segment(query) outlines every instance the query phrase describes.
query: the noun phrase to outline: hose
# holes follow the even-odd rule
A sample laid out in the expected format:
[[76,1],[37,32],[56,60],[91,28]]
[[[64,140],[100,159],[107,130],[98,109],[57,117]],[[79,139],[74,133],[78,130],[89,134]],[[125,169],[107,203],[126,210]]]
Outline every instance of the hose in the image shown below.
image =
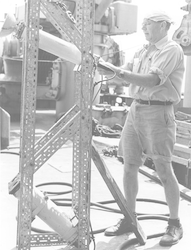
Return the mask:
[[[35,186],[38,187],[50,185],[60,185],[72,187],[72,184],[64,182],[49,182],[45,183],[42,183]],[[58,192],[59,191],[54,192],[46,191],[44,192],[48,195],[60,195],[67,194],[72,192],[72,188],[71,190]]]
[[12,152],[6,151],[2,151],[4,150],[0,151],[1,154],[11,154],[19,156],[20,154],[21,153],[14,152],[10,151]]
[[[114,200],[107,200],[109,201],[91,202],[90,203],[91,208],[96,207],[102,209],[102,211],[122,214],[121,210],[107,206],[108,204],[112,204],[117,202]],[[169,214],[152,214],[154,215],[149,214],[145,214],[137,213],[137,217],[138,221],[147,220],[159,220],[168,221],[169,217]],[[52,201],[58,206],[72,206],[72,199],[70,198],[51,198],[51,202]],[[117,250],[124,250],[133,245],[139,245],[139,242],[137,238],[133,238],[124,242],[119,246]],[[137,198],[136,202],[150,202],[162,205],[167,205],[166,201],[162,201],[154,199],[142,198]],[[68,183],[64,182],[46,182],[48,183],[43,183],[36,185],[36,187],[40,187],[48,185],[60,185],[72,187],[72,185]],[[93,241],[95,247],[94,235],[97,234],[102,233],[108,228],[102,228],[97,230],[93,230],[91,225],[90,230],[91,228],[91,238]],[[44,192],[48,195],[58,195],[65,194],[73,191],[71,189],[70,191],[54,192],[46,191]],[[53,232],[36,228],[35,227],[31,227],[31,231],[38,233],[53,233]],[[147,239],[150,239],[160,237],[164,235],[164,232],[160,233],[158,233],[147,236]]]

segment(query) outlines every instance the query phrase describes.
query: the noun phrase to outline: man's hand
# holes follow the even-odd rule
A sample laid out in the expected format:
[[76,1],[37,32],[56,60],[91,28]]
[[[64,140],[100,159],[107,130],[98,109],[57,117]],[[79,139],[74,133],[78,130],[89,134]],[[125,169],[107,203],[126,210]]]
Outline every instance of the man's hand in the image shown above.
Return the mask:
[[[124,86],[128,87],[130,85],[125,80],[120,78],[117,73],[121,71],[121,68],[113,65],[114,64],[108,63],[110,62],[105,62],[101,57],[98,61],[97,65],[97,69],[100,75],[103,75],[107,77],[109,81],[107,83],[108,87],[111,83],[112,87],[114,85],[119,87]],[[109,79],[109,78],[112,78],[111,82]],[[115,77],[113,80],[113,75]]]
[[110,76],[114,76],[115,74],[115,66],[110,63],[106,62],[102,59],[99,59],[97,66],[97,69],[100,75]]

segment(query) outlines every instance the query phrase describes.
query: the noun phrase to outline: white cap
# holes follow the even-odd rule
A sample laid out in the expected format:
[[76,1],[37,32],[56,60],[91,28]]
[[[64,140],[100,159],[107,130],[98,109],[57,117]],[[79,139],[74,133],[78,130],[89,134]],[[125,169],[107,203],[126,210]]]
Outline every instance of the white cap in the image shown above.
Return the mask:
[[171,23],[173,23],[173,21],[171,17],[164,11],[158,10],[154,11],[153,11],[149,13],[145,16],[145,19],[149,19],[156,22],[161,21],[165,21]]

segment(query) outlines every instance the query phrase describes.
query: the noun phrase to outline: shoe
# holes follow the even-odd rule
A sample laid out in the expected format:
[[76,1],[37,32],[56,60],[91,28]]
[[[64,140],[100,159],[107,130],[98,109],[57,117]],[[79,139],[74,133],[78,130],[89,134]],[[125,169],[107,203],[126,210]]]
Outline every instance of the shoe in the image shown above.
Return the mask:
[[162,246],[171,246],[178,243],[179,241],[183,236],[183,231],[182,226],[178,227],[172,225],[168,225],[167,229],[165,233],[162,237],[159,243]]
[[132,233],[133,231],[132,227],[127,221],[124,217],[123,219],[120,219],[119,222],[115,225],[106,229],[104,233],[105,236],[117,236],[127,233]]

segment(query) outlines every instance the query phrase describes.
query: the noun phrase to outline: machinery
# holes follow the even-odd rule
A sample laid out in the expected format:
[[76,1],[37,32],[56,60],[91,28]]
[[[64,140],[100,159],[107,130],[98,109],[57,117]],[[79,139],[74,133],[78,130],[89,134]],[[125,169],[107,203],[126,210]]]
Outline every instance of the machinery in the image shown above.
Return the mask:
[[[174,32],[173,38],[176,42],[180,44],[183,49],[185,56],[186,62],[185,81],[184,94],[182,106],[178,110],[184,113],[177,112],[177,142],[175,146],[173,158],[173,166],[175,173],[177,176],[178,180],[182,181],[183,186],[191,187],[191,158],[190,143],[191,139],[190,134],[190,122],[189,122],[191,110],[191,83],[190,85],[191,79],[191,73],[190,69],[191,65],[191,0],[186,0],[187,5],[182,7],[181,10],[188,12],[188,13],[184,15],[181,23],[179,28]],[[185,117],[183,119],[179,117]]]
[[[81,56],[79,50],[72,44],[60,39],[61,35],[46,17],[41,12],[40,17],[40,43],[38,53],[38,63],[37,98],[37,107],[44,109],[44,108],[55,109],[56,107],[56,102],[68,96],[71,97],[66,99],[65,107],[66,111],[74,104],[74,97],[72,94],[73,90],[72,77],[73,69],[75,64],[80,62],[80,58]],[[19,6],[15,11],[15,15],[8,14],[6,18],[0,35],[5,37],[4,30],[12,33],[4,38],[2,62],[3,64],[0,80],[1,88],[1,106],[11,114],[20,114],[21,96],[21,89],[23,48],[23,37],[19,37],[19,32],[22,32],[25,11],[24,6]],[[66,1],[72,12],[75,10],[75,1]],[[65,48],[64,60],[62,59],[61,52]],[[70,52],[65,50],[70,47]],[[57,46],[55,47],[54,42],[57,42]],[[53,53],[50,48],[55,49]],[[73,53],[71,53],[71,49],[74,49]],[[66,87],[68,94],[65,93]],[[40,48],[42,44],[43,49]],[[70,59],[68,57],[70,53]],[[72,86],[71,88],[66,86]]]
[[188,4],[187,5],[182,7],[181,9],[184,11],[188,11],[188,14],[184,15],[180,26],[175,32],[173,36],[173,40],[174,40],[181,45],[184,51],[185,55],[189,56],[190,54],[191,56],[191,51],[190,47],[191,43],[191,2],[190,0],[186,0],[186,1]]
[[191,84],[190,86],[191,76],[190,68],[191,66],[191,34],[191,2],[190,0],[186,0],[187,4],[187,5],[182,7],[181,9],[188,12],[188,14],[184,15],[180,26],[175,32],[173,36],[173,40],[174,40],[182,46],[184,53],[187,56],[186,61],[186,66],[185,83],[184,96],[183,103],[183,107],[187,107],[190,108],[191,106],[191,97],[190,99],[191,93]]
[[[66,35],[62,33],[55,27],[41,10],[40,17],[39,45],[38,56],[37,102],[37,108],[42,109],[56,109],[57,117],[69,110],[75,102],[74,97],[74,69],[75,65],[80,63],[81,59],[80,51],[66,39]],[[3,53],[0,68],[0,99],[1,107],[11,114],[20,114],[21,88],[23,48],[22,40],[25,38],[22,35],[23,23],[25,11],[24,6],[18,6],[15,11],[15,15],[7,14],[0,36],[4,37],[3,46]],[[136,32],[137,26],[137,6],[127,1],[115,1],[109,0],[105,1],[95,0],[95,7],[96,11],[94,29],[94,53],[103,56],[105,60],[111,60],[115,63],[117,54],[120,54],[119,50],[116,52],[111,42],[110,36],[124,34],[130,34]],[[67,8],[68,18],[76,15],[76,0],[64,0],[63,2]],[[95,102],[99,102],[99,95],[98,97]],[[79,40],[79,35],[74,38]],[[123,22],[125,16],[127,22]],[[118,57],[118,62],[121,60]]]

